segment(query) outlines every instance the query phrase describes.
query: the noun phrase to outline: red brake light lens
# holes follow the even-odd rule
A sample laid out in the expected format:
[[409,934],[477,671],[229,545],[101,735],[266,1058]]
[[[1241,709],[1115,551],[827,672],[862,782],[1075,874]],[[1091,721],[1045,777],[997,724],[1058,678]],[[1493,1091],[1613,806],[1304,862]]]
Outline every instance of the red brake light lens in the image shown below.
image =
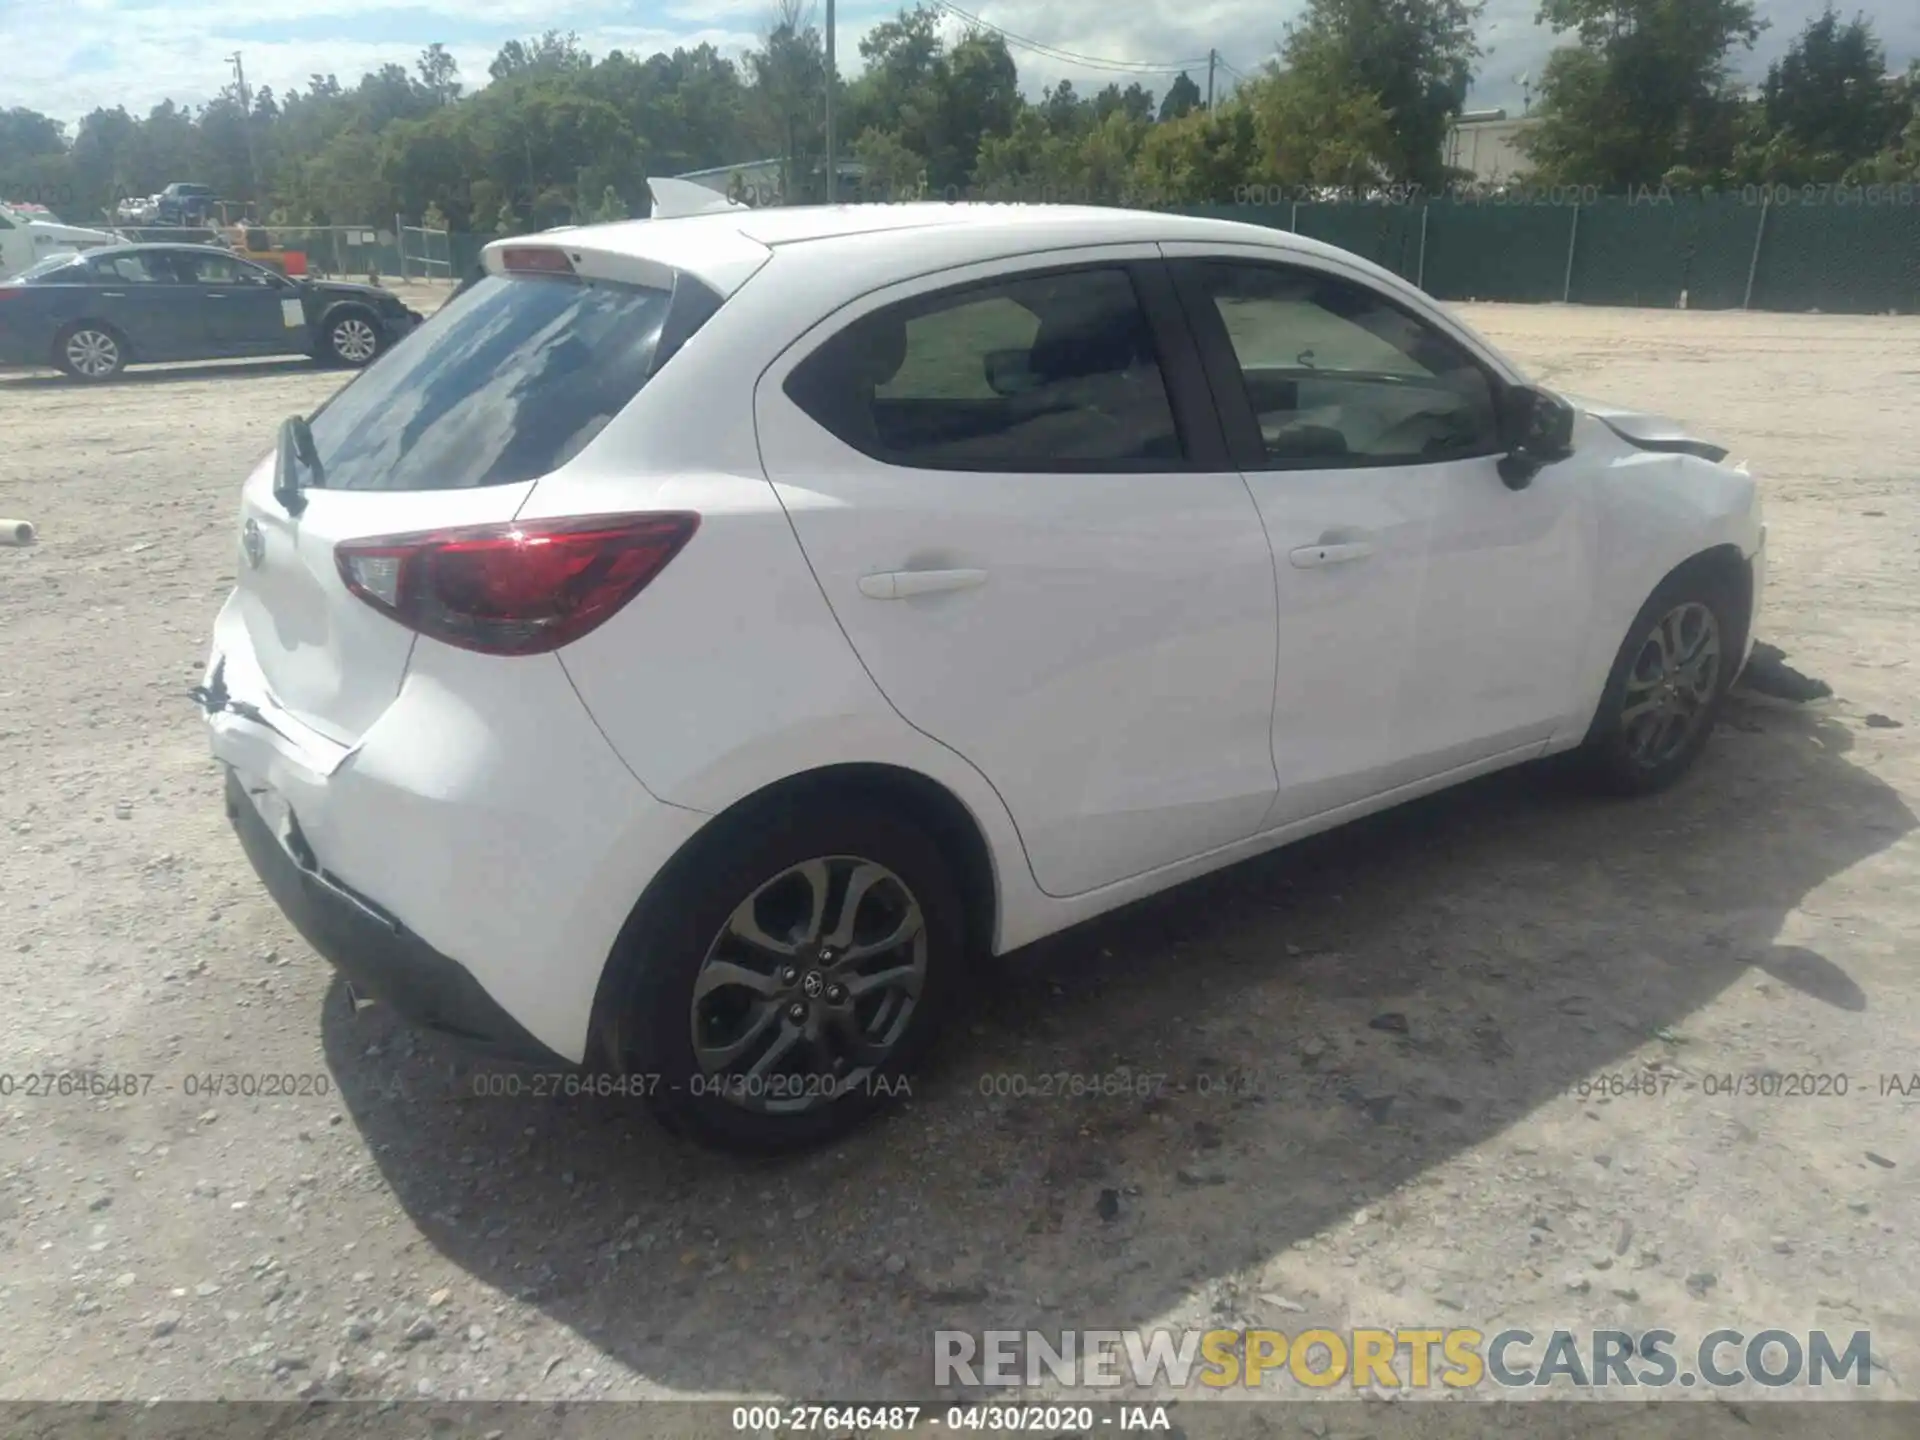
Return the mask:
[[642,591],[681,550],[699,527],[699,516],[687,511],[520,522],[342,542],[335,548],[336,567],[349,590],[377,610],[421,634],[470,651],[507,656],[549,653],[596,629]]
[[527,272],[570,275],[575,273],[573,264],[563,250],[548,246],[534,247],[509,247],[500,252],[502,269],[507,272]]

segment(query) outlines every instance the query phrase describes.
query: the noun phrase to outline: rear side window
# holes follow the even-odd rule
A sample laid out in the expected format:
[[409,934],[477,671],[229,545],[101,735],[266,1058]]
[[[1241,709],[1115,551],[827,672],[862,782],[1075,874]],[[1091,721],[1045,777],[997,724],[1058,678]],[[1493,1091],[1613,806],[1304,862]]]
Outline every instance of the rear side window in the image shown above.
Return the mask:
[[886,463],[914,468],[994,472],[1180,469],[1185,455],[1146,315],[1124,268],[1092,268],[1024,275],[917,297],[859,318],[815,351],[788,377],[787,393],[811,418],[851,447]]
[[704,320],[718,300],[686,276],[676,292],[571,277],[490,276],[446,304],[427,324],[354,380],[310,419],[327,488],[382,490],[452,489],[516,483],[548,474],[579,453],[640,391],[654,367],[664,326],[693,306]]
[[72,254],[60,254],[43,258],[20,273],[15,279],[17,283],[51,284],[56,283],[84,283],[90,278],[85,263]]
[[175,277],[165,267],[164,258],[159,255],[136,253],[100,257],[87,262],[94,278],[102,282],[151,283],[172,283]]

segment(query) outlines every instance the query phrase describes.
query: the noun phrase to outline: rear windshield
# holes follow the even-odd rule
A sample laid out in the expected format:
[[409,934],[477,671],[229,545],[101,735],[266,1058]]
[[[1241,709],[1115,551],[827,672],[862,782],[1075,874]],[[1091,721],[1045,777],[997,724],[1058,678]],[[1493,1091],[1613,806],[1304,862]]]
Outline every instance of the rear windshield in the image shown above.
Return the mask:
[[642,388],[650,372],[671,299],[669,291],[571,277],[490,276],[450,301],[429,322],[348,385],[310,419],[327,489],[416,490],[467,488],[520,482],[549,473],[577,454]]

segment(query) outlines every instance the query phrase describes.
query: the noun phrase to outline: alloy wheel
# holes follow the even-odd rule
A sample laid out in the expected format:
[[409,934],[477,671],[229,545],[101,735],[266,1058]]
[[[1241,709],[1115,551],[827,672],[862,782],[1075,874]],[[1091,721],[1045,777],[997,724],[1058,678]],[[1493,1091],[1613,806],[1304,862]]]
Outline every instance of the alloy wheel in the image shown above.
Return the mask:
[[81,329],[69,336],[64,349],[66,360],[73,371],[87,378],[99,379],[111,376],[121,367],[120,350],[117,342],[112,335],[98,329]]
[[909,887],[888,867],[854,856],[816,857],[790,867],[758,887],[735,908],[711,944],[694,982],[691,1012],[693,1051],[701,1072],[696,1087],[749,1110],[784,1115],[814,1110],[872,1079],[906,1035],[928,979],[928,937],[921,906]]
[[338,322],[332,329],[333,348],[340,359],[356,364],[362,364],[370,360],[377,350],[378,340],[376,333],[369,323],[357,317],[349,317]]
[[1658,769],[1683,751],[1707,721],[1720,678],[1722,659],[1720,627],[1710,607],[1691,600],[1675,607],[1661,617],[1642,641],[1627,676],[1620,720],[1629,759],[1642,770]]

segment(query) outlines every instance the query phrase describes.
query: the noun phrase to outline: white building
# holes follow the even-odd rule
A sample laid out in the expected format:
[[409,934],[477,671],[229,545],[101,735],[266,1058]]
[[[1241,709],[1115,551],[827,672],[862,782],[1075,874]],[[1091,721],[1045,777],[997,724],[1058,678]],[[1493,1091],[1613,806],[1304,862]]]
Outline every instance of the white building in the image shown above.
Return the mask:
[[1538,122],[1528,116],[1508,118],[1503,110],[1464,115],[1449,129],[1444,154],[1447,165],[1470,172],[1474,182],[1490,185],[1512,182],[1531,166],[1531,161],[1519,147],[1518,140]]

